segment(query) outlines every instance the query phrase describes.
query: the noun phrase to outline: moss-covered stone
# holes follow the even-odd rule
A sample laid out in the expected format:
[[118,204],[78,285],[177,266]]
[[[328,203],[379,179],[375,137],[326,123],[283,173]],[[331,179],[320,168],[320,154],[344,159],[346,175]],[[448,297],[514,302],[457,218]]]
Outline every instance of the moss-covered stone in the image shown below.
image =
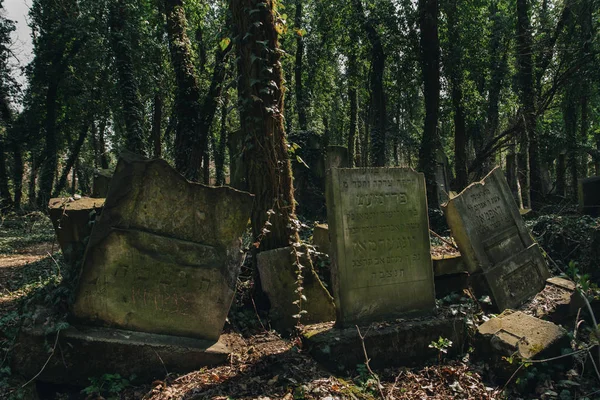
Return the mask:
[[251,194],[224,187],[213,188],[187,181],[163,160],[147,160],[131,154],[124,154],[120,159],[113,177],[102,215],[96,223],[89,241],[73,309],[75,316],[82,320],[101,325],[137,331],[218,340],[234,295],[241,262],[240,238],[247,225],[253,199]]
[[[283,332],[290,331],[298,322],[293,316],[299,313],[299,307],[292,303],[300,298],[296,290],[298,286],[296,282],[296,266],[294,265],[296,258],[290,247],[263,252],[258,254],[258,266],[262,287],[270,300],[271,306],[269,314],[273,327]],[[301,324],[308,324],[335,320],[335,307],[331,296],[320,280],[306,256],[307,249],[303,247],[297,250],[303,254],[300,261],[304,268],[303,273],[304,281],[302,285],[306,300],[302,302],[302,309],[308,312],[301,317]]]
[[104,198],[88,198],[84,197],[77,200],[70,198],[54,198],[50,200],[48,207],[48,212],[56,233],[65,261],[70,264],[80,261],[84,254],[86,242],[92,231],[92,223],[99,214],[103,206],[104,202]]

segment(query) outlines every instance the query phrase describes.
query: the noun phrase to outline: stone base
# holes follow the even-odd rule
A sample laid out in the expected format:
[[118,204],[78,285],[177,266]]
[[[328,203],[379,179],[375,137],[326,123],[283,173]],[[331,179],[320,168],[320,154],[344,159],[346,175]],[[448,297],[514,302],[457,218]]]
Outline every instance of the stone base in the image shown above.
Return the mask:
[[[382,323],[360,327],[361,332],[365,339],[365,346],[372,368],[382,368],[390,366],[412,366],[423,365],[432,360],[437,360],[438,350],[429,347],[432,341],[437,341],[440,337],[450,339],[454,343],[448,351],[449,356],[462,353],[463,347],[467,334],[467,328],[463,318],[440,315]],[[306,326],[302,335],[303,346],[315,360],[334,371],[354,370],[358,364],[365,364],[365,357],[362,345],[356,327],[352,327],[340,329],[333,327],[333,322]]]
[[[54,353],[40,375],[37,379],[44,382],[87,386],[89,382],[88,378],[117,373],[126,378],[136,375],[136,380],[147,382],[156,378],[163,379],[167,373],[177,372],[182,373],[198,370],[202,367],[222,364],[226,362],[230,353],[228,348],[222,341],[214,342],[188,338],[93,327],[70,328],[59,332],[59,338]],[[48,358],[56,340],[56,334],[45,335],[42,329],[36,328],[22,331],[13,351],[13,370],[29,379],[34,376],[41,370]]]

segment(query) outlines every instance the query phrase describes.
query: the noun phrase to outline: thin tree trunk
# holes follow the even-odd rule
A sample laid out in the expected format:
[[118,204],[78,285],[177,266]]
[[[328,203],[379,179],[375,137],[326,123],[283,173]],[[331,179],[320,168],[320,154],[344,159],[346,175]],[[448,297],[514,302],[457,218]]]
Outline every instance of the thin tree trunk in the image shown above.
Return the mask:
[[564,153],[560,153],[557,160],[556,173],[556,192],[559,196],[566,197],[566,156]]
[[[69,173],[74,166],[79,156],[82,147],[87,135],[90,126],[87,121],[83,126],[83,128],[80,132],[78,137],[72,148],[69,156],[65,165],[62,173],[54,189],[52,196],[54,197],[58,197],[61,191],[65,188],[67,181]],[[75,177],[75,171],[73,171],[73,177]]]
[[161,138],[162,126],[162,121],[163,103],[162,98],[160,94],[156,94],[154,98],[153,116],[152,125],[153,158],[161,158],[162,156]]
[[6,166],[6,158],[5,160],[6,149],[3,135],[0,135],[0,213],[7,209],[12,208],[13,204],[12,198],[9,190],[8,181],[8,176]]
[[22,149],[18,142],[16,138],[13,138],[11,144],[14,165],[13,170],[13,182],[14,198],[13,205],[16,210],[21,208],[23,189],[23,184],[24,164],[23,160]]
[[[308,124],[306,106],[306,100],[304,97],[304,89],[302,80],[303,70],[304,42],[303,34],[297,33],[296,36],[296,48],[294,72],[294,76],[296,96],[296,106],[298,114],[298,119],[300,130],[305,131],[308,129]],[[302,5],[304,0],[296,0],[295,21],[295,29],[300,30],[302,29],[303,21],[303,16]]]
[[98,132],[98,142],[100,158],[100,164],[102,169],[109,169],[109,162],[106,150],[105,137],[106,128],[107,122],[104,117],[100,122]]
[[[348,154],[350,166],[351,168],[355,166],[355,161],[356,145],[358,129],[358,95],[356,82],[358,78],[357,65],[357,59],[354,45],[353,45],[349,56],[348,75],[348,92],[349,102],[350,122],[347,148],[348,146]],[[353,31],[353,39],[357,38]]]
[[522,181],[526,185],[521,187],[525,207],[532,207],[541,200],[543,195],[539,154],[539,144],[536,129],[537,121],[535,103],[534,80],[532,53],[532,37],[528,0],[517,0],[517,52],[519,85],[520,89],[519,94],[524,120],[520,154],[523,162],[527,159],[527,165],[521,165]]
[[[292,228],[295,210],[291,170],[283,122],[284,97],[278,38],[272,0],[230,0],[230,7],[233,17],[237,40],[238,93],[239,99],[241,128],[247,137],[242,156],[245,165],[246,177],[250,192],[255,194],[254,204],[251,218],[253,237],[260,237],[268,217],[268,210],[273,210],[270,220],[270,231],[260,243],[260,250],[267,250],[287,246],[291,240],[297,241],[298,237]],[[247,35],[251,38],[248,40],[243,39]]]
[[221,186],[225,184],[225,156],[227,140],[227,112],[229,100],[229,96],[226,92],[222,97],[221,114],[221,122],[219,142],[214,148],[215,150],[215,158],[216,180],[216,185]]
[[56,135],[56,113],[57,103],[58,79],[51,79],[46,94],[45,138],[45,143],[44,152],[42,157],[44,161],[41,167],[39,182],[39,192],[37,198],[37,203],[40,208],[46,207],[50,199],[58,161],[58,147]]
[[33,154],[31,154],[31,165],[28,186],[28,202],[30,207],[34,207],[37,203],[36,188],[36,184],[38,172],[41,162],[40,157],[37,157]]
[[424,131],[419,153],[419,170],[424,172],[427,186],[427,196],[429,208],[439,208],[438,189],[436,179],[436,153],[439,146],[437,131],[440,88],[439,73],[439,49],[438,26],[438,0],[419,0],[418,5],[419,13],[421,62],[422,73],[424,82],[425,116]]
[[380,34],[378,33],[370,19],[366,17],[363,9],[362,0],[353,0],[353,3],[356,15],[361,22],[371,45],[371,63],[370,86],[371,105],[369,123],[370,127],[371,147],[371,165],[375,167],[381,167],[386,165],[386,138],[387,120],[385,95],[383,83],[385,64],[385,56]]
[[[568,191],[568,197],[572,200],[576,200],[578,193],[578,168],[579,160],[577,130],[577,108],[575,102],[573,101],[574,93],[566,96],[563,113],[567,147],[567,166],[569,174],[569,178],[570,183]],[[572,91],[572,89],[568,89],[568,93]]]
[[124,120],[126,129],[125,146],[128,150],[140,154],[145,154],[144,147],[144,133],[143,106],[140,99],[137,80],[135,75],[133,59],[132,60],[130,37],[126,28],[128,24],[127,5],[124,0],[118,0],[111,6],[110,15],[111,41],[112,49],[115,59],[119,85],[118,86],[122,103]]
[[514,198],[518,206],[522,208],[522,201],[519,190],[518,175],[518,169],[516,149],[516,143],[511,143],[509,147],[509,151],[506,157],[506,171],[507,181]]
[[451,89],[451,94],[454,113],[455,159],[456,185],[456,190],[461,191],[468,185],[467,152],[467,143],[466,120],[463,99],[462,45],[460,41],[457,0],[451,0],[447,2],[448,34],[448,39],[449,43],[448,56],[446,67],[449,77]]

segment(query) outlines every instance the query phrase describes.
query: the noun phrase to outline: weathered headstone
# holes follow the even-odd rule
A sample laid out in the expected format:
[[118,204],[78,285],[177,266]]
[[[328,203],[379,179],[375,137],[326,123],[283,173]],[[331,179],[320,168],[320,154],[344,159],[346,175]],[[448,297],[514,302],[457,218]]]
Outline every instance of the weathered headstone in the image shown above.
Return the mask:
[[600,215],[600,176],[590,177],[591,178],[582,179],[578,181],[578,186],[579,208],[582,213],[596,217]]
[[316,224],[313,230],[313,244],[319,252],[329,255],[330,251],[330,242],[328,224]]
[[78,319],[101,325],[136,331],[211,340],[218,340],[234,295],[242,257],[240,238],[247,225],[253,200],[252,195],[226,187],[213,188],[187,181],[163,160],[148,160],[128,153],[121,156],[112,180],[102,215],[95,225],[87,248],[73,311]]
[[294,153],[291,159],[291,164],[294,180],[294,196],[298,203],[297,213],[301,215],[317,219],[323,218],[325,211],[324,179],[324,152],[322,136],[312,131],[299,131],[289,136],[289,142],[292,147]]
[[327,151],[325,165],[326,170],[333,168],[350,168],[348,151],[347,147],[330,145],[332,146],[327,146]]
[[[298,320],[293,316],[298,314],[300,310],[294,302],[299,299],[296,280],[296,258],[292,251],[291,246],[262,252],[257,255],[257,262],[262,288],[269,298],[271,305],[269,314],[273,327],[281,331],[288,331],[294,328]],[[298,252],[302,253],[300,260],[303,270],[304,281],[302,285],[306,300],[302,301],[302,310],[307,312],[303,314],[300,323],[305,324],[310,324],[335,320],[335,308],[332,297],[322,283],[314,269],[310,260],[306,256],[307,248],[299,248]]]
[[496,168],[480,182],[473,183],[457,196],[449,200],[444,209],[448,224],[469,271],[473,274],[482,273],[476,280],[483,284],[475,287],[481,292],[489,292],[495,305],[501,310],[516,307],[542,289],[549,274],[547,267],[538,245],[534,243],[523,221],[501,169]]
[[367,168],[363,169],[331,169],[328,176],[327,204],[332,251],[332,282],[337,314],[337,325],[341,327],[387,319],[414,312],[422,313],[432,311],[435,305],[434,279],[430,251],[425,183],[423,174],[404,168]]
[[54,227],[64,258],[67,263],[72,264],[80,260],[83,256],[85,250],[86,240],[91,234],[93,224],[92,223],[100,212],[104,203],[104,199],[84,197],[76,200],[72,198],[54,198],[50,200],[48,207],[49,215]]
[[92,198],[104,198],[107,196],[110,184],[112,177],[112,170],[108,169],[94,170],[92,189]]

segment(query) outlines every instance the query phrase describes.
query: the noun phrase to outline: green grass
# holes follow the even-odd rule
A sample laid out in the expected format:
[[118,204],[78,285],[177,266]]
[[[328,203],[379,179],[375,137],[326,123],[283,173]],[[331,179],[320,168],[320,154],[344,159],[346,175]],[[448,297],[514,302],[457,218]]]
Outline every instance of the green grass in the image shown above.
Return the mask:
[[36,212],[21,216],[11,214],[0,217],[0,255],[12,254],[23,248],[40,243],[53,241],[55,236],[52,224],[48,216],[40,212]]

